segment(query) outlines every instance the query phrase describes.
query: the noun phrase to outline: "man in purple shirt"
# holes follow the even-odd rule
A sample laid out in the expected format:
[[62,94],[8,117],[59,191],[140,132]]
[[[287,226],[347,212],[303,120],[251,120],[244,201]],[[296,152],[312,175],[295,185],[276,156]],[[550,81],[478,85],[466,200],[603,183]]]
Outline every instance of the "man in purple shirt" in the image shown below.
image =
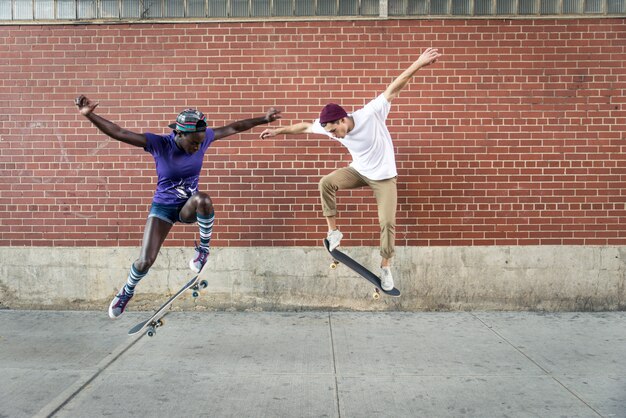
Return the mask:
[[214,211],[212,201],[206,193],[198,191],[199,176],[202,166],[204,154],[212,142],[250,129],[261,124],[270,123],[280,118],[280,112],[271,107],[265,116],[237,121],[220,128],[208,128],[205,115],[196,109],[186,109],[177,116],[176,122],[169,125],[174,131],[166,136],[147,133],[142,134],[129,131],[95,114],[94,110],[99,105],[82,95],[74,99],[79,111],[102,132],[112,138],[125,143],[142,148],[154,157],[158,179],[157,186],[144,232],[139,258],[132,263],[126,284],[122,287],[109,306],[109,316],[114,319],[122,315],[129,301],[133,296],[136,285],[146,275],[153,264],[163,243],[174,223],[198,223],[200,232],[200,244],[196,246],[194,258],[189,262],[190,268],[197,273],[201,271],[207,260],[214,219]]

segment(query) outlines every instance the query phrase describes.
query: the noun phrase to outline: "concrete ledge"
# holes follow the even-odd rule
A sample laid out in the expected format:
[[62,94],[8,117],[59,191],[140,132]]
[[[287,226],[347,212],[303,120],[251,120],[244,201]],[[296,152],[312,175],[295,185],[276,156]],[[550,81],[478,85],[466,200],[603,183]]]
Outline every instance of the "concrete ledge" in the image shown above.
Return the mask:
[[[342,265],[335,271],[329,270],[330,259],[324,248],[300,247],[214,248],[202,275],[211,284],[201,298],[184,297],[176,308],[184,310],[301,310],[305,309],[395,311],[449,310],[522,310],[577,311],[626,310],[626,246],[605,247],[589,246],[496,246],[490,247],[399,247],[394,262],[394,279],[403,296],[396,299],[383,296],[378,302],[371,299],[373,287]],[[25,309],[106,309],[112,297],[125,281],[130,265],[139,252],[135,247],[82,248],[2,247],[0,251],[0,308]],[[149,274],[139,285],[129,310],[150,310],[157,307],[194,274],[186,267],[192,249],[167,247],[163,250]],[[344,248],[344,250],[371,269],[376,269],[379,261],[378,249],[373,247]]]

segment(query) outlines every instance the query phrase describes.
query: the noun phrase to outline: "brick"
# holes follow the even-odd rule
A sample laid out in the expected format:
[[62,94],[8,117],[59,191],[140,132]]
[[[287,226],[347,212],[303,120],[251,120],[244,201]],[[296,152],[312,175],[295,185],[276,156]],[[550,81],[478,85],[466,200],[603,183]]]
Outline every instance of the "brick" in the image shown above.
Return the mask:
[[[270,105],[283,109],[285,119],[273,125],[313,120],[327,101],[337,101],[354,110],[380,93],[413,59],[423,44],[437,46],[446,54],[438,64],[421,70],[393,104],[388,122],[397,152],[399,179],[398,245],[622,245],[626,244],[624,127],[626,123],[623,97],[625,68],[624,19],[467,20],[402,20],[341,22],[318,21],[190,23],[142,25],[69,25],[8,27],[3,35],[0,71],[7,75],[1,96],[0,123],[4,129],[0,143],[0,220],[0,245],[109,246],[139,244],[156,179],[151,157],[141,150],[108,139],[76,113],[71,100],[81,92],[101,102],[97,112],[129,130],[164,132],[175,115],[186,106],[197,106],[209,115],[211,126],[223,126],[237,119],[261,115]],[[317,245],[325,230],[317,188],[320,177],[350,162],[348,152],[335,142],[312,135],[259,141],[264,125],[216,143],[206,155],[200,188],[212,196],[218,215],[214,246]],[[376,204],[370,190],[339,191],[339,223],[348,233],[348,245],[378,245]],[[196,238],[197,227],[175,226],[165,245],[189,245]],[[320,44],[332,47],[333,58],[319,53]],[[46,108],[45,116],[34,117],[31,108]]]

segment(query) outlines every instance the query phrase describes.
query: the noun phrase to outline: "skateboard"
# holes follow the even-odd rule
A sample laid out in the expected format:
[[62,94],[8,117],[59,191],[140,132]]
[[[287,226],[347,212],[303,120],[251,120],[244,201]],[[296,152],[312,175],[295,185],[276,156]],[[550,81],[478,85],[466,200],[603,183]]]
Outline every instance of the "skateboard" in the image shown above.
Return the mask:
[[164,325],[165,323],[163,318],[169,311],[168,309],[176,299],[188,289],[193,289],[192,296],[195,298],[199,296],[200,289],[204,289],[208,286],[208,282],[205,280],[199,281],[198,276],[195,276],[176,293],[172,296],[158,309],[155,312],[150,318],[134,326],[128,331],[128,335],[134,335],[142,332],[145,330],[147,335],[152,338],[156,333],[156,329]]
[[375,291],[372,295],[373,299],[379,300],[381,291],[386,294],[393,297],[398,297],[402,294],[396,287],[389,291],[384,290],[382,287],[380,278],[363,266],[344,253],[336,249],[332,251],[329,250],[329,241],[324,238],[324,245],[326,249],[330,253],[333,258],[333,261],[330,266],[331,269],[336,269],[339,263],[342,263],[357,273],[370,282],[375,286]]

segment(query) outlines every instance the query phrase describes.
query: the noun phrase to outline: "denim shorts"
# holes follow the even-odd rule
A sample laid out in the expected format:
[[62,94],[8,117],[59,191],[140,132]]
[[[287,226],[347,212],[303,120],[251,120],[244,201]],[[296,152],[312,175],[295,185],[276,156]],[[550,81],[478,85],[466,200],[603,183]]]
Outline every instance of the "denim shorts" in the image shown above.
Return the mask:
[[180,212],[184,205],[168,205],[155,203],[153,202],[151,206],[148,218],[155,217],[167,222],[171,224],[175,224],[176,222],[187,223],[194,223],[195,220],[189,222],[185,222],[180,219]]

